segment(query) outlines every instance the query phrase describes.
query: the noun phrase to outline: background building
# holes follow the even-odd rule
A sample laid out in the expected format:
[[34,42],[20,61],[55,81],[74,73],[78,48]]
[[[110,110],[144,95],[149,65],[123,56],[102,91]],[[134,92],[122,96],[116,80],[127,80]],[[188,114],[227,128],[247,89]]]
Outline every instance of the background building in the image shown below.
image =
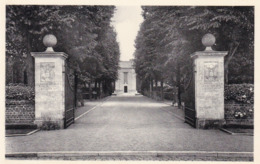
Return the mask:
[[136,75],[135,70],[133,66],[133,60],[129,60],[131,61],[120,61],[119,64],[120,67],[118,71],[118,80],[116,82],[115,88],[115,92],[116,94],[125,93],[136,93]]

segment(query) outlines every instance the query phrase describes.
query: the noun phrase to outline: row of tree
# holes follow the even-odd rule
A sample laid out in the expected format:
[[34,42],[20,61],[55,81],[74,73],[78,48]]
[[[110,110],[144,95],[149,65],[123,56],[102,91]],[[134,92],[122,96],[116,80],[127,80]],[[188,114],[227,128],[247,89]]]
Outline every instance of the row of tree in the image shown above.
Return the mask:
[[6,7],[6,64],[6,83],[25,83],[34,87],[34,60],[30,54],[30,52],[40,52],[45,51],[46,47],[43,46],[42,40],[45,35],[50,33],[56,35],[58,42],[54,49],[55,51],[67,53],[69,55],[68,62],[68,66],[74,68],[77,72],[79,78],[79,82],[83,85],[94,83],[103,85],[104,90],[111,92],[112,88],[111,83],[117,78],[117,74],[119,58],[119,47],[116,38],[116,33],[110,23],[114,13],[115,7],[113,6],[46,6],[24,5],[22,6],[10,5]]
[[205,49],[201,42],[202,36],[207,33],[212,33],[216,38],[216,43],[213,47],[214,50],[221,51],[228,51],[228,54],[225,58],[225,83],[253,83],[254,79],[254,7],[198,7],[194,6],[190,7],[186,6],[142,6],[144,22],[142,23],[135,42],[136,49],[135,54],[135,67],[142,91],[149,90],[151,91],[158,87],[158,81],[160,81],[161,91],[163,90],[163,84],[166,83],[171,86],[176,86],[178,89],[178,102],[181,103],[181,95],[189,85],[192,73],[192,68],[193,62],[190,57],[193,52],[200,51]]

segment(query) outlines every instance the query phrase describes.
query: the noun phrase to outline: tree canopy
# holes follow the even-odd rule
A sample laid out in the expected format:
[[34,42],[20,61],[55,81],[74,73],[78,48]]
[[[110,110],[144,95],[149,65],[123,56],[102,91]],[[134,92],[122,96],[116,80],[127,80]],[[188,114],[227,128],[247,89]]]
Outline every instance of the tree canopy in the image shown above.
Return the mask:
[[143,89],[148,86],[155,81],[164,81],[169,85],[179,87],[179,93],[185,90],[185,85],[188,83],[192,68],[192,62],[190,56],[193,52],[204,50],[201,40],[202,36],[207,33],[212,33],[216,38],[216,43],[213,47],[214,50],[221,51],[228,51],[228,55],[225,59],[225,83],[253,83],[254,79],[254,7],[226,7],[218,6],[214,7],[184,6],[142,6],[144,21],[141,25],[141,27],[135,42],[136,49],[135,54],[135,61],[137,76],[141,81]]
[[[55,51],[64,52],[69,55],[69,66],[77,70],[81,82],[85,82],[87,83],[96,81],[103,82],[116,80],[117,76],[118,63],[119,59],[119,47],[116,38],[116,33],[110,23],[114,13],[115,7],[113,6],[45,6],[25,5],[21,6],[17,5],[8,5],[6,8],[6,51],[7,73],[8,76],[6,80],[7,83],[14,82],[12,83],[23,82],[22,77],[23,72],[18,72],[22,70],[28,74],[28,85],[34,85],[34,63],[30,53],[34,51],[39,52],[43,51],[47,48],[43,46],[42,40],[45,35],[50,33],[56,35],[58,42],[54,49]],[[20,68],[14,64],[18,62]],[[13,73],[18,71],[17,75]]]

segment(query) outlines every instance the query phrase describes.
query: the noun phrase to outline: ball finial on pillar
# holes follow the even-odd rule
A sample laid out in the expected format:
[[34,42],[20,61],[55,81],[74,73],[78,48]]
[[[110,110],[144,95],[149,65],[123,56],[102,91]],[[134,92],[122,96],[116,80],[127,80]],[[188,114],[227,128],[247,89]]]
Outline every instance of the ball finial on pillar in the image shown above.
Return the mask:
[[205,34],[202,39],[202,44],[207,48],[204,50],[208,51],[206,50],[212,50],[211,46],[213,46],[214,45],[216,40],[214,35],[213,35],[209,33],[207,34]]
[[54,51],[53,48],[57,43],[57,39],[54,35],[50,34],[48,34],[44,36],[43,40],[43,44],[47,47],[46,51],[49,52],[53,52]]

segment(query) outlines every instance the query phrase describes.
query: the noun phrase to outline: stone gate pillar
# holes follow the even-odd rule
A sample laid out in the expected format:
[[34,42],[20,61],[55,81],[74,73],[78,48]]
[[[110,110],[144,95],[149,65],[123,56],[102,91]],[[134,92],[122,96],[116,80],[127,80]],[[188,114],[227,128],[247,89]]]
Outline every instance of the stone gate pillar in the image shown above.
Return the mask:
[[204,129],[206,128],[219,127],[224,123],[224,56],[227,55],[227,52],[219,51],[215,51],[211,49],[211,46],[215,44],[215,37],[211,34],[206,34],[202,39],[203,44],[207,48],[203,51],[196,52],[191,56],[194,60],[195,82],[195,98],[196,120],[196,127]]
[[62,52],[54,52],[52,47],[56,45],[57,41],[56,37],[53,35],[46,35],[43,40],[44,44],[47,48],[45,52],[32,52],[31,54],[35,59],[35,123],[40,128],[44,120],[45,121],[51,121],[59,124],[60,128],[64,128],[64,123],[65,101],[65,78],[64,74],[65,70],[65,59],[69,56]]

